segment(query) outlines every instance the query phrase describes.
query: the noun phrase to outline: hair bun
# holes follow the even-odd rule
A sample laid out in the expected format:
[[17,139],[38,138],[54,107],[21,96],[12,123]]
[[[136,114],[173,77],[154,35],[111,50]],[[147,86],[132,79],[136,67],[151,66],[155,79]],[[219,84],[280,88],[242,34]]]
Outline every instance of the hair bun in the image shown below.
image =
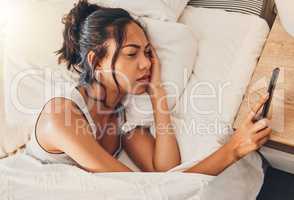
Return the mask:
[[60,56],[58,60],[60,64],[64,59],[68,64],[68,70],[70,67],[70,65],[74,65],[79,63],[80,61],[79,48],[79,36],[81,24],[87,19],[87,17],[100,8],[98,5],[89,3],[87,0],[79,0],[70,11],[69,13],[65,15],[62,19],[62,23],[65,24],[65,28],[63,34],[64,40],[62,48],[55,53],[60,54]]
[[78,34],[80,29],[80,25],[85,21],[87,17],[100,8],[99,7],[98,5],[89,3],[87,0],[79,0],[77,4],[76,2],[74,5],[74,8],[72,8],[68,15],[65,16],[62,20],[62,22],[66,25],[70,26],[74,37],[72,38],[76,43],[78,39]]
[[94,12],[99,9],[99,6],[95,4],[91,4],[86,0],[79,0],[77,4],[76,2],[74,5],[74,8],[71,9],[70,13],[63,18],[63,23],[66,24],[71,24],[73,27],[78,28],[79,28],[80,24],[90,15]]

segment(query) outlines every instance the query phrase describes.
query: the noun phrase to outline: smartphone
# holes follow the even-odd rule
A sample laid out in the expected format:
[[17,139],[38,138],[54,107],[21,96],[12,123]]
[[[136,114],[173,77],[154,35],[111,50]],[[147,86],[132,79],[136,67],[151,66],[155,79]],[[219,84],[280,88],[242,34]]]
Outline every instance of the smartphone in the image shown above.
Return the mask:
[[263,118],[266,118],[268,114],[270,108],[271,102],[273,96],[274,90],[276,85],[280,70],[279,68],[275,68],[272,73],[272,75],[268,88],[267,93],[268,91],[269,96],[263,107],[262,111],[259,116],[258,114],[257,120],[259,120]]

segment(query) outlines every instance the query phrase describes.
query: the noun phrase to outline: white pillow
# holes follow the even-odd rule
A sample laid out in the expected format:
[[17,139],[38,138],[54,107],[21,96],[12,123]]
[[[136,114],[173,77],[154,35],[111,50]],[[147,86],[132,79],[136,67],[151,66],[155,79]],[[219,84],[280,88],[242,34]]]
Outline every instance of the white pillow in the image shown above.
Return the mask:
[[175,14],[176,19],[178,20],[178,19],[184,10],[184,9],[187,5],[189,1],[190,0],[162,0]]
[[[33,127],[33,120],[46,99],[46,84],[45,79],[50,79],[51,72],[57,70],[63,70],[62,76],[67,80],[71,79],[71,74],[67,72],[65,66],[57,66],[57,58],[53,52],[60,48],[62,41],[62,37],[63,25],[61,21],[62,16],[72,8],[74,2],[70,1],[48,0],[42,1],[29,0],[25,1],[14,1],[15,5],[15,11],[11,19],[8,24],[7,34],[8,36],[5,40],[5,103],[6,119],[10,125],[18,127],[20,121],[27,126]],[[175,81],[179,87],[179,92],[170,98],[169,104],[172,107],[184,88],[192,69],[197,48],[193,34],[185,25],[160,21],[143,17],[142,19],[150,30],[151,38],[162,62],[162,73],[164,79]],[[180,77],[179,74],[183,74],[186,69],[187,73]],[[29,135],[28,131],[23,133]],[[170,32],[167,36],[166,32]],[[12,137],[13,133],[8,137]],[[173,91],[173,88],[168,91]]]
[[216,150],[225,142],[231,132],[232,134],[231,126],[242,99],[244,93],[260,54],[269,30],[267,23],[262,19],[253,15],[246,15],[238,13],[232,13],[221,10],[200,8],[196,8],[188,6],[185,10],[179,21],[189,26],[198,39],[199,49],[198,57],[190,79],[185,89],[184,94],[180,97],[180,101],[177,105],[173,114],[175,118],[177,129],[177,136],[183,162],[194,160],[201,160]]
[[[51,69],[57,68],[57,58],[53,53],[62,45],[62,34],[63,26],[61,22],[61,18],[73,6],[73,2],[69,1],[14,1],[15,12],[8,22],[7,30],[4,47],[5,57],[4,55],[5,101],[6,118],[9,124],[16,125],[21,121],[25,123],[31,123],[32,116],[42,105],[44,97],[45,85],[45,76],[50,74]],[[61,69],[65,68],[58,66]]]
[[[153,42],[160,60],[162,68],[161,74],[163,83],[165,86],[168,97],[168,102],[169,108],[171,111],[184,90],[192,71],[197,55],[197,41],[191,32],[191,30],[185,25],[177,23],[160,21],[148,18],[142,18],[143,22],[145,25],[150,36],[151,41]],[[127,122],[123,125],[123,130],[127,132],[134,128],[137,125],[141,125],[150,127],[154,125],[153,111],[149,95],[145,94],[143,95],[129,95],[124,104],[126,108]],[[165,33],[169,31],[169,35]]]
[[[6,25],[5,21],[2,19],[1,18],[2,17],[0,13],[0,73],[1,72],[2,72],[3,68],[3,54],[4,52],[3,53],[4,44],[3,46],[5,35],[4,29]],[[0,11],[1,13],[1,8]],[[0,74],[1,75],[2,75],[1,73]]]
[[141,17],[146,17],[154,19],[156,19],[164,21],[172,21],[176,22],[177,18],[176,14],[172,8],[166,5],[163,1],[159,0],[105,0],[91,0],[94,2],[98,2],[102,4],[103,5],[111,7],[117,7],[125,9],[131,13],[132,14]]
[[4,37],[3,30],[0,30],[0,69],[2,73],[3,67],[3,53],[4,55],[3,48],[3,43]]
[[7,123],[6,122],[5,118],[4,105],[4,92],[3,77],[1,77],[0,80],[0,158],[6,157],[8,155],[14,153],[17,148],[22,146],[28,140],[27,135],[23,132],[28,133],[32,130],[28,127],[24,124],[19,122],[18,126],[12,126]]

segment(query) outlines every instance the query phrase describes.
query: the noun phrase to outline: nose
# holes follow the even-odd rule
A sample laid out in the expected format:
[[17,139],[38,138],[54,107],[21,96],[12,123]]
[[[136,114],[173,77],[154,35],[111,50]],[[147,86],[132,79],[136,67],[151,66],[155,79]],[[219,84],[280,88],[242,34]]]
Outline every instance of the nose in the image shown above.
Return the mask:
[[139,69],[142,70],[149,70],[151,67],[151,61],[149,57],[145,55],[144,54],[140,60]]

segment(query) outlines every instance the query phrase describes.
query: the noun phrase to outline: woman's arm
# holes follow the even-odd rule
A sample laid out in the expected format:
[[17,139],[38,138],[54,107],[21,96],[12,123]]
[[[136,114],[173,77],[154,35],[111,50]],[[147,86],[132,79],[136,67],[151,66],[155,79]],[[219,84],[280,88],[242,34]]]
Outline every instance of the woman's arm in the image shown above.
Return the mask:
[[177,165],[181,162],[180,154],[176,138],[171,121],[170,112],[168,106],[166,93],[165,89],[161,85],[161,69],[158,57],[153,46],[151,46],[152,52],[151,60],[152,66],[152,75],[150,83],[147,91],[150,97],[152,104],[154,116],[155,124],[156,135],[155,142],[155,147],[153,159],[154,167],[156,171],[166,171]]
[[154,167],[153,161],[154,155],[155,140],[151,133],[150,132],[148,127],[137,126],[137,127],[129,132],[125,135],[123,137],[123,145],[124,149],[128,155],[132,160],[142,171],[147,172],[152,172],[156,171]]
[[155,141],[154,160],[154,166],[157,171],[166,171],[177,165],[179,165],[181,161],[179,148],[178,147],[177,141],[173,127],[173,125],[171,122],[170,111],[169,111],[166,97],[166,93],[163,88],[159,87],[153,91],[153,95],[151,95],[151,99],[154,115],[156,135]]
[[203,160],[198,163],[192,167],[184,171],[185,172],[194,173],[198,173],[216,176],[236,161],[237,161],[237,158],[234,153],[233,147],[229,144],[226,144],[219,149]]
[[[69,100],[64,98],[53,98],[45,107],[40,116],[39,121],[43,122],[38,126],[38,130],[42,135],[46,137],[46,141],[57,150],[65,153],[79,164],[81,167],[90,172],[130,172],[132,170],[111,156],[95,139],[92,134],[88,123],[79,110],[77,111],[77,106]],[[56,108],[57,104],[60,107]]]
[[256,122],[254,120],[255,115],[265,102],[268,96],[264,96],[251,112],[247,117],[247,118],[240,127],[233,135],[228,143],[223,146],[218,150],[197,164],[183,172],[198,173],[213,175],[217,175],[227,168],[229,166],[249,153],[256,150],[262,146],[268,139],[272,129],[268,127],[268,123],[266,119],[260,120]]
[[[123,143],[124,149],[129,156],[136,165],[143,171],[147,172],[162,171],[166,171],[171,168],[179,164],[178,158],[174,159],[173,155],[179,156],[177,150],[173,147],[177,145],[175,144],[174,137],[169,141],[166,140],[170,138],[164,138],[159,141],[157,151],[163,153],[157,157],[157,162],[155,158],[156,154],[156,144],[155,146],[156,141],[150,132],[149,128],[140,126],[138,126],[123,136]],[[162,162],[162,169],[158,168],[158,161]],[[165,142],[166,144],[161,145],[161,142]],[[174,150],[176,152],[170,152]],[[157,168],[154,166],[157,165]]]

